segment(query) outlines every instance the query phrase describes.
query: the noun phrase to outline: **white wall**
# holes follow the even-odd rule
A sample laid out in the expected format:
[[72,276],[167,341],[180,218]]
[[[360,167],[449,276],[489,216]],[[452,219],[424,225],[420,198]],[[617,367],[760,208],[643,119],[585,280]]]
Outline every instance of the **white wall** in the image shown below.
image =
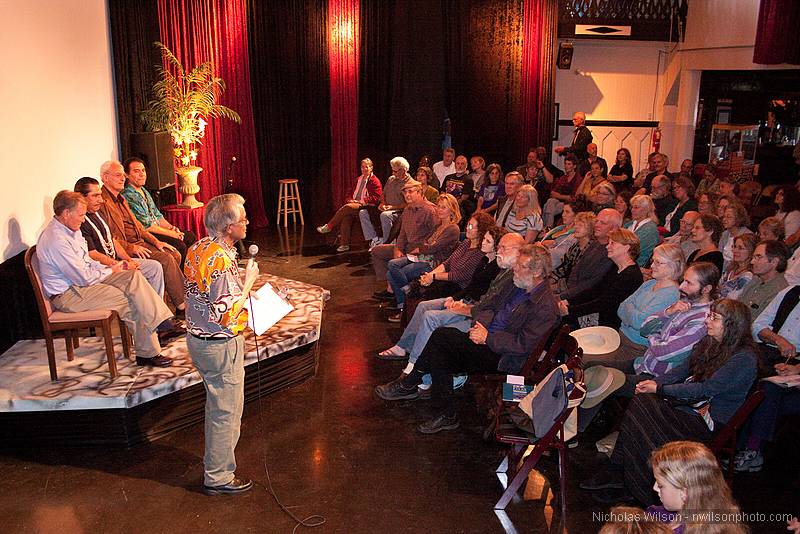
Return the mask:
[[36,243],[37,236],[52,215],[52,198],[60,189],[70,189],[77,178],[86,175],[98,177],[101,162],[116,157],[118,152],[108,19],[105,0],[0,0],[0,139],[0,262]]
[[[664,69],[664,62],[659,63],[659,49],[663,49],[666,44],[655,42],[587,40],[575,40],[573,61],[570,70],[556,70],[555,100],[560,104],[560,119],[570,119],[575,111],[585,111],[588,120],[640,121],[659,120],[661,111],[658,102],[660,80],[657,74]],[[600,155],[613,165],[617,149],[623,146],[631,151],[635,170],[645,165],[650,146],[651,129],[647,128],[629,127],[610,127],[590,126]],[[559,139],[556,145],[570,145],[572,138],[572,127],[562,125],[559,129]]]

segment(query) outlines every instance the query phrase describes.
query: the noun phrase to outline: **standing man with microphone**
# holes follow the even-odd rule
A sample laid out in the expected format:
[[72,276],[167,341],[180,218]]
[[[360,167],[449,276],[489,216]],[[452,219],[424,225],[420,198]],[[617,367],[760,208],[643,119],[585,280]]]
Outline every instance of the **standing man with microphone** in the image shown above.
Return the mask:
[[235,243],[245,237],[248,222],[242,196],[235,194],[224,194],[213,198],[207,203],[204,221],[208,235],[193,245],[187,253],[184,271],[186,280],[187,324],[187,346],[193,362],[201,376],[206,390],[205,425],[204,490],[207,495],[238,494],[250,490],[253,485],[252,481],[236,477],[235,447],[238,441],[244,400],[244,360],[245,352],[243,331],[247,324],[248,315],[243,306],[259,273],[252,246],[244,280],[240,278],[237,265]]

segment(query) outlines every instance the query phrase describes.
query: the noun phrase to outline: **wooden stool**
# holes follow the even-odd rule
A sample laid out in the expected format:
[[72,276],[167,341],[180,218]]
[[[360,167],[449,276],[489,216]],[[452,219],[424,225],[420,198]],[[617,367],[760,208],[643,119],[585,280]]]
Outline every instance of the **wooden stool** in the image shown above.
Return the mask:
[[283,213],[283,224],[285,228],[288,224],[288,214],[292,213],[292,218],[293,224],[296,224],[296,218],[295,214],[299,212],[300,218],[300,222],[304,227],[304,220],[298,185],[298,179],[279,179],[280,187],[279,192],[277,216],[277,224],[280,225],[281,215]]

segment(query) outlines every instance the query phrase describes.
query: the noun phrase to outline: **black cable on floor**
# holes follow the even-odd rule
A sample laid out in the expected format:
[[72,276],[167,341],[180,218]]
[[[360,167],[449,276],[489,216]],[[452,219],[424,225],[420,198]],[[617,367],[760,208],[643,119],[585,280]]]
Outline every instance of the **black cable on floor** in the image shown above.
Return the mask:
[[[272,483],[267,461],[266,449],[263,453],[264,468],[267,482],[266,488],[280,508],[285,513],[294,520],[296,524],[291,533],[295,534],[297,530],[300,526],[311,528],[323,525],[327,521],[324,516],[317,514],[310,515],[304,519],[300,519],[281,502],[274,489]],[[257,385],[258,401],[259,423],[259,433],[263,444],[266,444],[266,438],[264,430],[263,411],[261,385],[261,357],[258,342],[258,335],[254,334],[254,338],[256,347],[257,363]],[[319,354],[319,337],[316,342],[315,351],[315,361]],[[252,297],[247,297],[250,301],[250,307],[249,314],[253,312]],[[255,325],[254,317],[252,323]]]

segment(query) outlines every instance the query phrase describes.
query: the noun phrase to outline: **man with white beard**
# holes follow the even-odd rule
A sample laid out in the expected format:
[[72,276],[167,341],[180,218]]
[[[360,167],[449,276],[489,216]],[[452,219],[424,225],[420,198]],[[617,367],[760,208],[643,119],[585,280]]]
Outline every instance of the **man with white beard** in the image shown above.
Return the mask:
[[457,428],[459,424],[453,397],[453,374],[505,373],[518,374],[531,352],[556,326],[560,320],[557,299],[550,287],[548,277],[552,268],[549,251],[540,244],[523,245],[513,269],[513,284],[506,283],[503,288],[481,300],[480,304],[471,310],[472,325],[468,332],[449,327],[439,328],[433,332],[412,371],[391,382],[376,387],[377,396],[388,401],[419,398],[418,386],[426,373],[431,373],[433,381],[432,389],[435,415],[418,426],[418,431],[428,434]]

